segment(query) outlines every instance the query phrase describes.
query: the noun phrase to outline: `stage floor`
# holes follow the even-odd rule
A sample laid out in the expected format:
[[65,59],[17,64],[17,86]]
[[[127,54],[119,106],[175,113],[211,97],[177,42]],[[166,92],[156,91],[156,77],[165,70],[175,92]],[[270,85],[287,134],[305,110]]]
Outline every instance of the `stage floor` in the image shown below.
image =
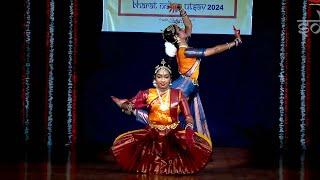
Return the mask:
[[87,180],[100,180],[113,179],[117,180],[128,179],[139,179],[148,180],[155,179],[160,180],[183,179],[191,180],[198,179],[202,179],[235,180],[240,179],[244,180],[253,179],[268,179],[291,180],[298,179],[303,180],[312,179],[320,179],[320,172],[318,167],[305,162],[304,158],[300,158],[297,162],[285,160],[281,158],[273,158],[267,155],[259,158],[252,154],[249,150],[240,148],[229,148],[219,147],[214,150],[212,161],[209,162],[205,169],[196,175],[182,176],[155,176],[149,175],[133,174],[122,172],[110,155],[97,154],[98,159],[94,160],[77,160],[69,156],[68,161],[58,161],[50,160],[42,161],[29,159],[28,161],[8,162],[0,164],[0,179],[7,180],[11,179],[14,180],[18,179],[29,180],[40,180],[44,179],[57,180],[63,179],[70,180],[74,179]]

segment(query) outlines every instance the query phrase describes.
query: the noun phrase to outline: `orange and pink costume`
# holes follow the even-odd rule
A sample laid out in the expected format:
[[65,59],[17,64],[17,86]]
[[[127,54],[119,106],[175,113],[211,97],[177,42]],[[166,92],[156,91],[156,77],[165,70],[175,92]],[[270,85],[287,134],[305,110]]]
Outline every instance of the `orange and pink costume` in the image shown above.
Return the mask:
[[[162,174],[166,175],[171,174],[193,174],[204,168],[211,157],[212,149],[212,145],[210,139],[200,133],[195,132],[193,136],[194,142],[190,144],[186,139],[186,131],[181,127],[179,119],[179,114],[181,114],[185,117],[191,116],[188,106],[187,100],[181,90],[175,89],[171,89],[165,94],[159,97],[155,88],[151,88],[140,92],[133,98],[129,100],[135,109],[146,109],[148,112],[148,123],[144,129],[140,129],[128,132],[121,135],[116,138],[111,149],[116,160],[121,167],[125,170],[131,172],[153,174]],[[162,99],[167,99],[169,104],[167,109],[161,109],[160,107]]]

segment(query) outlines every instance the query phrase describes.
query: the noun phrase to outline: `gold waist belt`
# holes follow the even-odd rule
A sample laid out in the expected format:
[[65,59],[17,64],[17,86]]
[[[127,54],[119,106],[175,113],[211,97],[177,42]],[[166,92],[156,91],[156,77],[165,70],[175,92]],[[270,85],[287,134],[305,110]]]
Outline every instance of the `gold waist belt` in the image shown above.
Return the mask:
[[179,125],[179,121],[176,122],[168,125],[151,124],[150,125],[149,123],[150,127],[155,128],[161,130],[174,129]]

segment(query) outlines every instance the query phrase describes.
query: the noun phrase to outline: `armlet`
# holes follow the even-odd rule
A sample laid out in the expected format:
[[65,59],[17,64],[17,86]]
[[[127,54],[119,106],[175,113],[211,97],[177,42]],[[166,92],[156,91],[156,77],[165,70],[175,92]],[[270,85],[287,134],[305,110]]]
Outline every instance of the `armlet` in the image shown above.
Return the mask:
[[185,56],[188,57],[204,57],[205,48],[187,48],[185,51]]

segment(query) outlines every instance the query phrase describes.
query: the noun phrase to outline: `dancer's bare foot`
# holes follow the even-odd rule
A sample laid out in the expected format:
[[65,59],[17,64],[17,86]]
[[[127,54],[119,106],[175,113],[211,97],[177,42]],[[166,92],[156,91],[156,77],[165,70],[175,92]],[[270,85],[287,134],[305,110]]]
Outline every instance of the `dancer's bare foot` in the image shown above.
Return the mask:
[[114,96],[111,96],[112,100],[117,104],[117,106],[121,108],[121,105],[128,100],[126,99],[120,99]]

